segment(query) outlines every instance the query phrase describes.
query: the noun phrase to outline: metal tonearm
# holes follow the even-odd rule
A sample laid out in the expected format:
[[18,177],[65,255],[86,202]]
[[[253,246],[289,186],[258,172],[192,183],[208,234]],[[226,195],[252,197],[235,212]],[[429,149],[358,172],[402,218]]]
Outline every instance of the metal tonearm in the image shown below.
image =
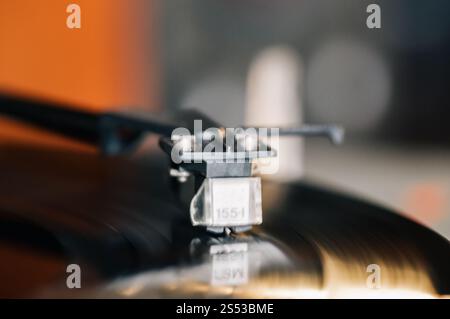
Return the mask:
[[[285,136],[326,137],[335,144],[341,143],[344,135],[343,129],[334,125],[304,125],[299,127],[279,128],[253,128],[227,129],[196,110],[181,111],[171,115],[156,114],[147,112],[131,112],[97,113],[82,111],[62,105],[4,95],[0,96],[0,113],[59,134],[94,145],[107,155],[116,155],[133,151],[145,134],[152,133],[160,136],[160,146],[171,159],[170,174],[182,184],[190,177],[195,178],[194,194],[189,203],[189,211],[192,225],[206,227],[210,232],[220,233],[227,229],[237,232],[246,231],[254,225],[261,224],[263,219],[262,212],[261,179],[256,173],[257,161],[263,158],[276,158],[277,151],[270,142],[272,138]],[[260,131],[266,132],[261,137]],[[201,128],[196,127],[200,121]]]

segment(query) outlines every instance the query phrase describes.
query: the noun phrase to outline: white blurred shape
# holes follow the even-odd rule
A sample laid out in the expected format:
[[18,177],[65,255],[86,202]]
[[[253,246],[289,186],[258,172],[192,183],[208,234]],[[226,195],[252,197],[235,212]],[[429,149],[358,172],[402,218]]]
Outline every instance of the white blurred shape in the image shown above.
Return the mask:
[[[278,127],[299,125],[302,121],[302,108],[300,94],[300,89],[302,73],[302,65],[299,57],[294,50],[284,46],[274,46],[264,50],[256,56],[251,64],[247,80],[247,94],[245,118],[247,126]],[[293,137],[280,139],[278,147],[278,174],[269,177],[281,180],[294,180],[300,178],[303,173],[303,142],[300,138]]]
[[342,124],[349,131],[369,131],[375,128],[382,118],[387,108],[391,92],[391,75],[384,59],[375,51],[369,47],[359,43],[342,39],[336,39],[325,43],[313,56],[309,64],[306,81],[308,107],[314,120],[320,122],[330,122]]

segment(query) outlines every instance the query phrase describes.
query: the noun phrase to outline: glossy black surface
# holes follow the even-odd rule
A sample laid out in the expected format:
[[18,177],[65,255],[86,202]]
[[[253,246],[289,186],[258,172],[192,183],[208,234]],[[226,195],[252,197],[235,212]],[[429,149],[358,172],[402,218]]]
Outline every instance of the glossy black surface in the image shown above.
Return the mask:
[[[178,199],[167,173],[168,162],[160,150],[137,158],[107,158],[95,154],[5,145],[0,148],[0,159],[3,169],[0,185],[0,272],[1,297],[99,297],[270,297],[279,298],[404,297],[431,297],[448,295],[450,291],[450,246],[448,241],[432,231],[386,209],[305,183],[285,184],[265,182],[263,186],[264,224],[247,234],[224,237],[214,237],[190,225],[187,212]],[[82,270],[82,289],[66,288],[66,266],[72,263],[78,263]],[[368,283],[368,266],[374,264],[381,268],[381,287],[373,288]]]

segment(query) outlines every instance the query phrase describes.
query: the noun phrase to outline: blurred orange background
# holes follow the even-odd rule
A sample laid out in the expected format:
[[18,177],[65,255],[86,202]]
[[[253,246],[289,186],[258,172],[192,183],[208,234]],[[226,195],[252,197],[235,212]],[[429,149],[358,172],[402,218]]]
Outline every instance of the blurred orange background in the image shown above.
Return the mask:
[[[75,1],[47,0],[0,1],[0,92],[30,96],[63,103],[91,111],[112,110],[123,107],[131,107],[153,109],[160,107],[159,82],[160,73],[156,45],[155,2],[146,0],[79,0]],[[62,138],[2,119],[0,137],[3,142],[10,142],[17,139],[48,144],[62,144],[73,143]],[[69,29],[65,22],[70,14],[66,12],[67,5],[77,3],[81,9],[81,29]]]
[[[75,1],[47,0],[0,1],[0,90],[42,97],[77,105],[90,110],[112,109],[124,106],[131,107],[157,107],[159,103],[158,79],[159,75],[155,45],[155,2],[146,0],[79,0]],[[81,8],[81,29],[69,29],[66,24],[66,20],[70,13],[65,12],[70,3],[77,3]]]

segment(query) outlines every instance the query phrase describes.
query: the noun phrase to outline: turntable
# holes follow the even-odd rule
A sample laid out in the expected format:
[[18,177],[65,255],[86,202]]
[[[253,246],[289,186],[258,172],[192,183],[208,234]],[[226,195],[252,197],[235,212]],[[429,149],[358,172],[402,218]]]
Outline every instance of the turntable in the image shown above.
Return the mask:
[[[376,205],[307,182],[279,183],[261,178],[255,171],[255,160],[276,155],[276,150],[258,138],[250,137],[250,147],[245,144],[240,153],[227,148],[227,141],[236,147],[249,136],[236,134],[230,140],[222,126],[195,112],[185,112],[172,116],[125,114],[91,114],[52,106],[45,103],[3,96],[0,100],[0,113],[98,147],[102,154],[28,145],[6,144],[0,148],[0,157],[4,170],[0,185],[0,219],[1,297],[114,298],[192,298],[423,298],[446,297],[450,292],[450,247],[447,240],[422,225]],[[342,141],[342,129],[335,126],[306,126],[279,130],[280,135],[327,136],[334,142]],[[144,134],[150,132],[160,135],[159,147],[151,147],[145,152],[130,156]],[[226,151],[205,152],[204,138],[214,133],[210,143],[224,137],[219,143]],[[199,133],[194,128],[195,119],[201,119],[204,126],[213,130],[201,129],[200,151],[194,147]],[[177,127],[187,128],[189,135],[171,134]],[[227,156],[239,154],[241,161],[227,161]],[[182,157],[178,164],[170,156],[174,151]],[[80,277],[71,276],[74,268]]]

